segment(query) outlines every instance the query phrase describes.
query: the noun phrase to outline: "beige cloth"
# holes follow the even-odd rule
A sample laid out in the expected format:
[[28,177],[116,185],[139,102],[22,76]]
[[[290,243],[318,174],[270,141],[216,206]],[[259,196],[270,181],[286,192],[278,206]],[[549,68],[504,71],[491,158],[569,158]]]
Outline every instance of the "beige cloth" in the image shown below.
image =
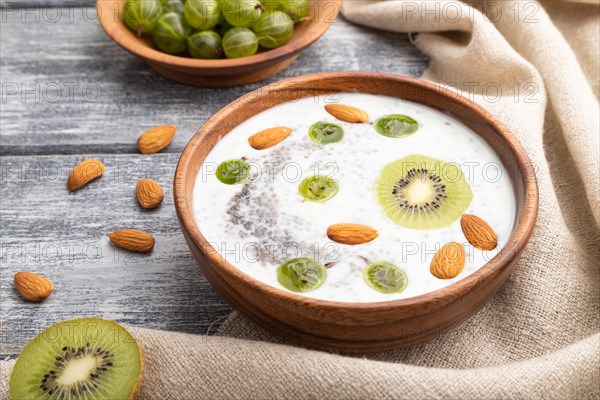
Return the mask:
[[[415,44],[432,58],[424,79],[464,88],[471,87],[474,100],[502,119],[521,140],[537,169],[541,197],[539,219],[533,237],[508,282],[482,311],[453,331],[426,344],[390,352],[353,357],[317,352],[272,342],[273,336],[235,314],[222,326],[220,336],[200,336],[136,329],[147,360],[140,399],[287,398],[291,399],[326,398],[362,399],[383,398],[408,399],[445,398],[492,399],[503,398],[600,399],[600,309],[599,110],[597,98],[599,86],[599,6],[557,1],[538,3],[534,1],[470,1],[477,9],[456,1],[345,1],[343,12],[348,20],[389,31],[421,32]],[[6,378],[12,363],[1,363],[0,396],[6,389]],[[423,11],[434,9],[439,6],[438,16]],[[487,19],[478,9],[488,13]]]

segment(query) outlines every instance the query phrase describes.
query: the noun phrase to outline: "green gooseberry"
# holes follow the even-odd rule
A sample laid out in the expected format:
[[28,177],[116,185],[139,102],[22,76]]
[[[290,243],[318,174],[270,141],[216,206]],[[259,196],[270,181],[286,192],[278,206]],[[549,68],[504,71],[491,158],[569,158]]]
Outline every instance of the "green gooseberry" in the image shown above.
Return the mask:
[[308,15],[310,10],[310,0],[276,0],[279,4],[279,9],[287,13],[291,17],[294,22],[300,22],[305,19]]
[[186,48],[186,40],[191,32],[191,28],[184,19],[183,16],[175,12],[170,12],[165,14],[159,19],[154,32],[154,39],[155,43],[160,50],[166,53],[175,54],[183,52]]
[[220,16],[220,3],[216,0],[187,0],[185,4],[183,15],[188,23],[193,27],[200,30],[207,30],[212,28],[219,22]]
[[127,0],[124,5],[123,12],[123,21],[127,27],[139,36],[143,34],[151,34],[154,30],[157,23],[163,12],[163,8],[160,0]]
[[279,11],[283,11],[283,8],[280,1],[278,0],[264,0],[260,2],[263,6],[265,10],[265,12],[269,12],[278,10]]
[[221,182],[229,185],[238,184],[242,183],[249,179],[250,175],[250,165],[242,159],[231,159],[223,162],[218,165],[216,172],[216,176]]
[[315,202],[324,202],[334,197],[339,192],[339,186],[337,182],[328,176],[322,175],[317,175],[303,179],[299,186],[299,193],[307,200]]
[[374,129],[380,134],[387,137],[396,138],[402,138],[411,135],[417,131],[419,126],[418,122],[412,118],[405,115],[394,114],[381,117],[374,122]]
[[184,10],[184,5],[185,7],[184,1],[180,0],[161,0],[166,13],[167,12],[176,12],[180,14],[183,14]]
[[370,264],[363,270],[363,279],[369,286],[375,290],[386,294],[402,292],[406,287],[408,283],[406,273],[391,263],[378,261]]
[[295,292],[306,292],[314,290],[321,286],[327,277],[327,272],[323,264],[310,258],[296,258],[287,261],[279,266],[277,272],[277,278],[279,283],[288,290]]
[[279,47],[287,43],[292,37],[294,30],[294,24],[290,17],[282,11],[269,11],[262,14],[252,29],[258,37],[259,44],[263,47],[269,49]]
[[258,0],[222,0],[221,7],[222,5],[222,12],[225,19],[228,23],[235,27],[250,27],[256,23],[265,9],[263,5]]
[[222,40],[219,34],[213,31],[202,31],[194,34],[187,39],[188,49],[193,58],[208,59],[217,59],[223,56]]
[[258,40],[254,32],[247,28],[239,27],[235,27],[228,31],[223,38],[222,43],[225,54],[227,58],[236,58],[250,56],[254,54],[258,51]]
[[344,131],[342,127],[336,124],[321,121],[313,124],[309,129],[309,135],[311,139],[315,142],[319,144],[329,144],[338,142],[342,140],[344,136]]

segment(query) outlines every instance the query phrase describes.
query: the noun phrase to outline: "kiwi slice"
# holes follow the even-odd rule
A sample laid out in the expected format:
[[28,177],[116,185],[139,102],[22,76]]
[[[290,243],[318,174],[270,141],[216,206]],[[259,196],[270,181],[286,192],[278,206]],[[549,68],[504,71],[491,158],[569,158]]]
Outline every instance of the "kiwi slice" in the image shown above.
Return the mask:
[[280,266],[277,271],[278,282],[284,287],[293,292],[306,292],[314,290],[321,286],[327,277],[327,273],[324,265],[319,262],[309,258],[296,258],[287,261]]
[[468,207],[473,197],[470,187],[462,171],[457,165],[422,155],[412,155],[393,162],[384,167],[376,183],[376,191],[379,201],[388,217],[401,226],[414,229],[434,229],[446,226],[458,219]]
[[96,318],[83,318],[64,321],[50,327],[42,332],[26,345],[16,362],[10,378],[10,393],[12,399],[50,399],[54,400],[130,399],[134,396],[141,380],[143,362],[140,350],[134,338],[122,327],[114,322]]
[[363,279],[373,289],[382,293],[398,293],[403,291],[409,283],[405,272],[389,262],[378,261],[368,265],[363,272]]

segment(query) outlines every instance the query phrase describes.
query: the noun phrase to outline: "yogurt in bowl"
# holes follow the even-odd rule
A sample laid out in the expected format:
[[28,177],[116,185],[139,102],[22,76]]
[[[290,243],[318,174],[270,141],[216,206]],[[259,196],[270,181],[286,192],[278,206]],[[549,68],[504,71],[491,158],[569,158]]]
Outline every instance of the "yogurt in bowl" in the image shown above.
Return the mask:
[[391,74],[350,72],[313,74],[273,83],[241,97],[210,118],[188,143],[178,163],[174,183],[175,205],[183,233],[194,259],[210,284],[234,309],[274,334],[309,347],[346,352],[383,351],[426,341],[460,323],[486,304],[508,277],[531,235],[537,214],[538,200],[537,184],[528,157],[512,133],[484,109],[439,86],[416,79]]
[[[330,95],[304,97],[268,108],[239,124],[220,140],[208,154],[197,174],[193,191],[193,214],[207,241],[222,258],[246,274],[268,285],[317,299],[344,302],[377,302],[409,298],[438,290],[466,277],[486,264],[506,245],[514,230],[517,214],[513,184],[498,155],[483,138],[452,116],[427,106],[395,97],[355,92],[338,92]],[[475,215],[487,222],[497,237],[497,246],[491,250],[481,250],[470,244],[461,226],[461,214]],[[451,279],[432,270],[433,259],[447,243],[458,243],[457,248],[464,250],[464,265]],[[372,228],[374,239],[356,244],[340,243],[334,232],[335,227],[351,225]],[[267,148],[253,148],[251,142],[257,133],[282,127],[284,139]],[[299,258],[306,275],[300,277],[300,287],[291,286],[282,275],[282,266]],[[231,166],[245,166],[236,183],[219,181],[218,176],[229,160]],[[366,122],[347,122],[347,116],[334,112],[347,105],[369,116]],[[392,171],[388,178],[384,175],[403,162],[409,166],[405,171]],[[379,275],[385,287],[369,281]],[[287,275],[299,272],[286,270]],[[430,192],[436,186],[439,193]]]

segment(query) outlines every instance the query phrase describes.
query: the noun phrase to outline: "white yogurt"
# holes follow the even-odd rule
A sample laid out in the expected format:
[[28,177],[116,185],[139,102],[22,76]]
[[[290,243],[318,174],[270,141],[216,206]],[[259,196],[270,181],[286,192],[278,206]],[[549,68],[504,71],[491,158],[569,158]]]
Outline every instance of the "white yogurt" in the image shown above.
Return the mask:
[[[335,262],[334,266],[327,269],[327,279],[321,287],[304,295],[320,299],[349,302],[377,302],[411,297],[434,291],[468,276],[489,261],[507,243],[515,224],[515,194],[508,174],[494,150],[475,133],[452,117],[422,105],[391,97],[344,92],[319,98],[309,97],[276,106],[257,115],[238,126],[220,140],[207,157],[196,179],[193,196],[194,215],[200,230],[222,257],[245,273],[267,284],[286,290],[278,283],[276,269],[285,260],[297,257],[309,257],[325,263]],[[386,216],[374,192],[375,182],[384,165],[412,154],[421,154],[458,164],[462,169],[472,189],[473,199],[466,212],[480,217],[487,221],[498,235],[498,249],[488,252],[475,249],[465,240],[458,220],[446,227],[433,230],[414,230],[399,226]],[[417,133],[405,138],[388,138],[376,133],[371,124],[352,124],[339,121],[325,111],[324,105],[333,102],[357,107],[369,113],[372,121],[387,114],[404,114],[416,119],[420,124]],[[408,276],[408,285],[402,293],[384,294],[373,290],[363,281],[362,272],[366,265],[365,259],[372,261],[387,261],[401,268]],[[453,241],[464,244],[467,259],[463,271],[454,279],[442,280],[430,275],[431,258],[442,245]],[[327,227],[337,223],[357,223],[375,228],[380,234],[373,242],[355,246],[339,244],[331,241],[326,234]],[[298,191],[299,182],[318,172],[336,178],[340,188],[336,196],[324,203],[305,201]],[[243,157],[252,165],[253,178],[245,184],[224,185],[213,174],[221,161]],[[247,139],[258,131],[277,126],[285,126],[293,129],[291,136],[272,148],[260,151],[250,148]],[[322,146],[315,143],[308,136],[308,128],[318,120],[340,124],[346,133],[342,142]]]

